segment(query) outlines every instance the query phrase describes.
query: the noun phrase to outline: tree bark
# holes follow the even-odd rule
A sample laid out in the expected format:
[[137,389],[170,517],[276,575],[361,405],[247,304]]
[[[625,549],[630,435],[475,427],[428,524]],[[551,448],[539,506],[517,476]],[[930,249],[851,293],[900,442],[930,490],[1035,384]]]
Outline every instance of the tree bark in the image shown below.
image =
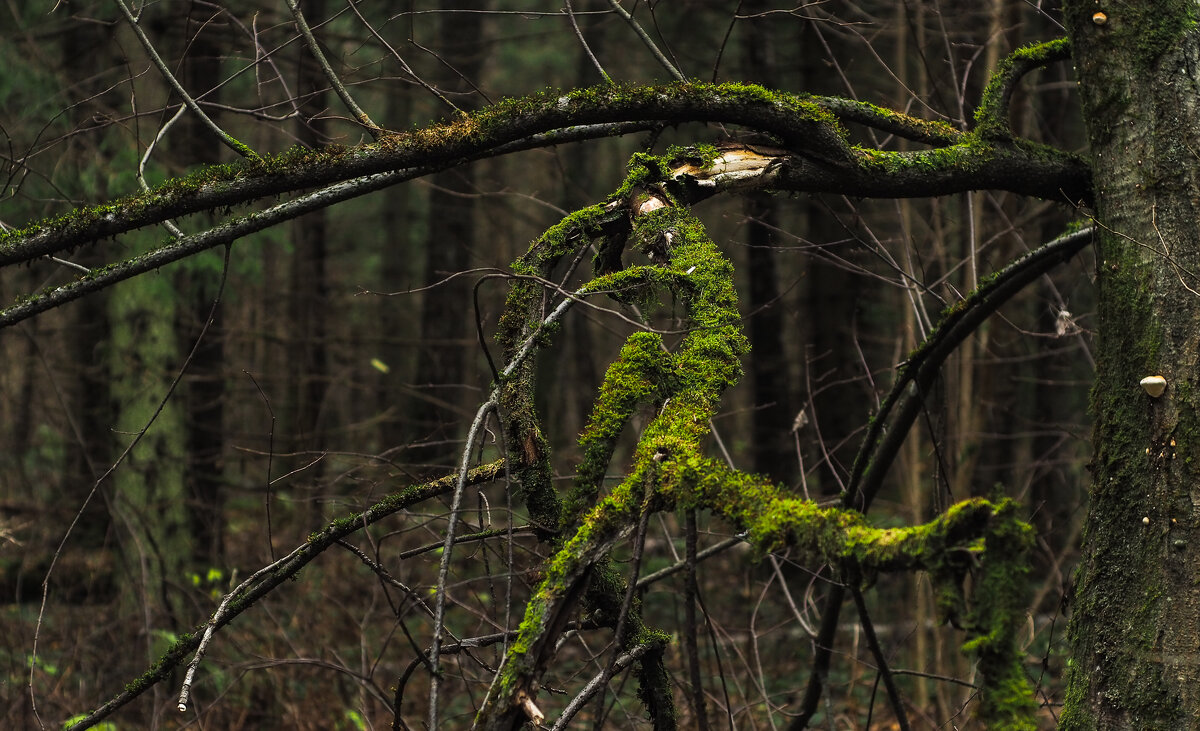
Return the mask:
[[[1200,98],[1195,79],[1200,50],[1196,3],[1179,0],[1120,4],[1107,9],[1081,0],[1067,6],[1066,12],[1093,157],[1098,229],[1099,344],[1093,409],[1095,414],[1093,483],[1082,558],[1075,591],[1070,637],[1074,649],[1062,729],[1194,729],[1200,714],[1200,534],[1200,506],[1197,395],[1195,385],[1200,377],[1200,297],[1195,272],[1200,271],[1200,230],[1194,209],[1200,192]],[[1140,378],[1161,374],[1169,384],[1163,395],[1155,399],[1138,387]]]

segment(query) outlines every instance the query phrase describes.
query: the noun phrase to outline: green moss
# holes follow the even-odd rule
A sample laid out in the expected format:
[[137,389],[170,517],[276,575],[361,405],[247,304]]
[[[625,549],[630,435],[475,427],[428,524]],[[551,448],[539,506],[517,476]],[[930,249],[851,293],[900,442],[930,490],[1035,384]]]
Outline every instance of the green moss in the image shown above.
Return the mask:
[[1018,49],[1001,61],[984,90],[980,104],[975,113],[976,133],[985,138],[1008,138],[1012,136],[1008,118],[1011,95],[1019,79],[1030,71],[1067,58],[1071,55],[1069,42],[1065,37],[1054,40],[1026,45]]
[[[750,349],[742,330],[732,268],[695,218],[676,202],[667,183],[671,168],[666,158],[638,154],[631,160],[629,174],[614,198],[635,201],[648,190],[669,205],[635,217],[631,238],[656,264],[603,273],[585,291],[645,295],[660,288],[670,292],[683,307],[689,332],[672,354],[665,353],[659,336],[641,332],[630,337],[606,374],[589,423],[579,439],[585,455],[577,470],[575,487],[563,511],[561,542],[531,599],[500,681],[500,700],[530,683],[556,613],[569,607],[585,576],[590,578],[584,602],[609,622],[614,620],[625,585],[603,558],[611,545],[629,532],[646,510],[707,509],[747,532],[749,542],[761,553],[787,549],[800,559],[837,566],[844,576],[869,578],[879,571],[926,570],[936,582],[942,614],[968,630],[965,650],[977,658],[986,681],[979,717],[994,727],[1029,728],[1033,705],[1016,650],[1015,630],[1023,619],[1024,557],[1032,533],[1010,501],[967,500],[928,524],[904,528],[875,528],[857,511],[826,508],[796,498],[766,479],[733,470],[703,453],[703,444],[722,392],[741,377],[741,358]],[[653,404],[657,413],[641,434],[626,477],[601,498],[599,489],[618,437],[636,408]],[[668,717],[674,709],[663,696],[665,684],[653,650],[639,670],[644,703]],[[534,288],[519,282],[514,283],[508,306],[517,311],[508,327],[513,332],[528,332]],[[543,273],[548,260],[566,251],[543,236],[524,265]],[[636,605],[629,616],[628,643],[667,641],[644,626]],[[978,571],[970,598],[963,586],[970,572]]]

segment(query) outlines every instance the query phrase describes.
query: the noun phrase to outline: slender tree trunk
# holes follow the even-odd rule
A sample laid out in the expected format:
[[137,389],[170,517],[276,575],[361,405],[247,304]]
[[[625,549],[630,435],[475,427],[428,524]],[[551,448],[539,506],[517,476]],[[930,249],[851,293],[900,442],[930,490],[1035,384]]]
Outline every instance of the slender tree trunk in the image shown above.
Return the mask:
[[[1098,227],[1099,346],[1093,408],[1095,413],[1093,484],[1070,632],[1074,653],[1061,729],[1195,729],[1200,713],[1200,421],[1196,385],[1200,378],[1200,246],[1196,202],[1200,194],[1200,96],[1196,83],[1200,52],[1196,4],[1188,0],[1118,3],[1102,8],[1090,0],[1076,0],[1065,9],[1092,151]],[[1139,387],[1139,378],[1161,374],[1167,381],[1166,393],[1154,399]]]
[[[789,454],[792,440],[790,429],[793,419],[788,383],[788,364],[784,344],[782,306],[777,278],[778,258],[772,249],[773,233],[778,225],[778,205],[772,196],[754,195],[746,198],[743,209],[748,221],[746,229],[747,241],[748,307],[751,314],[748,323],[748,334],[755,349],[749,363],[754,405],[751,435],[753,470],[789,482],[795,471],[789,468],[795,461],[781,457]],[[751,22],[743,43],[743,60],[749,80],[769,85],[776,74],[770,33],[763,22]],[[756,1],[747,4],[747,14],[766,12],[765,4]]]
[[[105,292],[82,307],[72,308],[66,336],[72,364],[79,369],[71,402],[74,413],[72,417],[80,442],[72,444],[68,453],[64,492],[65,504],[69,510],[78,509],[90,493],[95,481],[111,463],[116,450],[112,427],[115,418],[109,361],[105,357],[105,344],[110,340],[111,326],[108,314],[109,293]],[[62,54],[67,75],[71,78],[85,79],[90,77],[93,55],[108,47],[112,33],[100,25],[70,24],[62,39]],[[97,553],[110,537],[113,517],[102,492],[88,501],[74,536],[74,544]],[[101,257],[84,249],[72,260],[88,267],[100,265]],[[93,148],[80,151],[63,159],[101,158],[101,153]],[[105,190],[89,190],[88,195],[100,200],[107,194]],[[84,88],[77,92],[82,98],[101,90]]]
[[[301,452],[328,448],[322,429],[322,412],[330,382],[330,368],[328,347],[329,287],[327,272],[328,214],[323,209],[298,218],[292,227],[293,258],[291,263],[288,305],[291,333],[288,369],[289,396],[292,400],[292,428],[295,450]],[[298,45],[297,88],[304,101],[301,108],[306,117],[297,125],[297,139],[307,147],[318,148],[328,142],[322,117],[327,112],[328,84],[307,48]],[[306,0],[300,5],[311,25],[326,19],[325,0]],[[308,471],[309,479],[319,485],[324,462],[315,465]],[[319,499],[312,502],[314,520],[320,518]],[[301,462],[307,462],[311,457],[301,457]]]
[[[219,283],[188,266],[179,275],[186,281],[180,290],[190,293],[190,299],[181,309],[182,346],[187,348],[199,337],[211,312],[212,320],[189,365],[184,404],[188,468],[184,475],[187,484],[189,524],[193,545],[193,557],[208,568],[223,564],[223,503],[222,448],[224,437],[225,384],[223,370],[225,358],[220,309],[211,307]],[[189,17],[180,46],[187,54],[181,67],[184,87],[209,101],[218,102],[222,53],[216,28],[207,25],[212,10],[192,2],[189,6]],[[222,146],[219,139],[205,128],[194,115],[187,115],[181,157],[184,162],[211,164],[219,162]]]
[[[433,450],[426,454],[435,461],[453,456],[457,448],[456,440],[463,425],[463,409],[468,401],[463,389],[466,379],[466,351],[474,347],[470,326],[472,316],[470,284],[460,277],[424,293],[421,315],[421,333],[422,341],[414,383],[420,393],[413,404],[415,439],[431,441]],[[475,249],[475,167],[467,165],[432,176],[429,203],[429,217],[424,284],[429,285],[469,268],[471,252]],[[481,40],[483,13],[446,14],[440,21],[439,42],[444,49],[456,49],[450,56],[461,60],[453,67],[456,73],[444,88],[464,93],[478,79],[485,56]],[[453,95],[461,109],[466,104],[463,96]],[[431,391],[433,384],[450,386]]]

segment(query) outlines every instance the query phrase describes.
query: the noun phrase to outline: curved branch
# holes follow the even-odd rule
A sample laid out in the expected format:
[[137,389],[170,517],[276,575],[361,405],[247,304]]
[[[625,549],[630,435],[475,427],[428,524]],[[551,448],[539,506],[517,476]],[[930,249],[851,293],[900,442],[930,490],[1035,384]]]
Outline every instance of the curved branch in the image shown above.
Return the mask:
[[1069,59],[1071,52],[1068,38],[1061,38],[1052,41],[1030,44],[1018,49],[1001,61],[985,89],[975,115],[977,133],[988,139],[1010,139],[1012,135],[1009,119],[1009,107],[1012,95],[1019,81],[1029,72],[1058,61]]
[[548,93],[502,102],[463,118],[353,148],[335,147],[320,151],[297,148],[283,154],[233,165],[209,167],[190,177],[169,181],[151,192],[86,209],[0,236],[0,266],[56,253],[168,219],[415,166],[434,171],[507,152],[629,131],[627,126],[709,121],[738,125],[771,135],[804,163],[787,166],[780,189],[831,192],[855,196],[923,196],[990,188],[1073,202],[1090,198],[1090,169],[1077,156],[1028,143],[986,142],[967,134],[954,146],[914,152],[887,152],[850,146],[833,112],[817,98],[784,94],[745,84],[680,83],[659,87],[599,87],[560,94]]
[[[367,176],[342,182],[258,212],[241,217],[203,232],[177,239],[157,249],[118,263],[88,271],[76,280],[21,299],[14,305],[0,310],[0,329],[123,281],[214,247],[227,244],[296,217],[427,174],[442,168],[420,167]],[[632,122],[619,125],[601,125],[571,128],[542,135],[494,150],[491,154],[500,154],[550,144],[650,128],[655,123]]]
[[[1075,254],[1092,240],[1093,229],[1089,227],[1054,240],[1025,255],[994,275],[974,292],[949,310],[937,328],[909,359],[870,425],[853,463],[852,474],[842,500],[844,506],[866,512],[891,463],[919,413],[925,392],[948,355],[987,317],[1030,282]],[[834,638],[845,593],[844,585],[835,584],[826,597],[813,660],[813,668],[798,714],[789,727],[793,731],[807,727],[807,722],[816,711],[832,651]],[[897,414],[889,421],[893,409]]]
[[1093,227],[1088,227],[1054,240],[1023,256],[990,277],[966,298],[947,309],[934,332],[917,348],[897,375],[897,379],[872,422],[854,461],[846,492],[842,496],[844,506],[866,512],[908,431],[918,415],[924,398],[946,359],[983,321],[1028,284],[1054,267],[1066,261],[1092,241]]

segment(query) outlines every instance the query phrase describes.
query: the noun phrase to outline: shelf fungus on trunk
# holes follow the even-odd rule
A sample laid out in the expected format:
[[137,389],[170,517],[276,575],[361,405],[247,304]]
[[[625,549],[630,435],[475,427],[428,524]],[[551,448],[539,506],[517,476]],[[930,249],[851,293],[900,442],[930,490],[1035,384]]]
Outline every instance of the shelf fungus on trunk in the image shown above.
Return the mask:
[[1141,387],[1153,398],[1157,398],[1163,394],[1167,385],[1165,378],[1159,375],[1143,377],[1140,382]]

